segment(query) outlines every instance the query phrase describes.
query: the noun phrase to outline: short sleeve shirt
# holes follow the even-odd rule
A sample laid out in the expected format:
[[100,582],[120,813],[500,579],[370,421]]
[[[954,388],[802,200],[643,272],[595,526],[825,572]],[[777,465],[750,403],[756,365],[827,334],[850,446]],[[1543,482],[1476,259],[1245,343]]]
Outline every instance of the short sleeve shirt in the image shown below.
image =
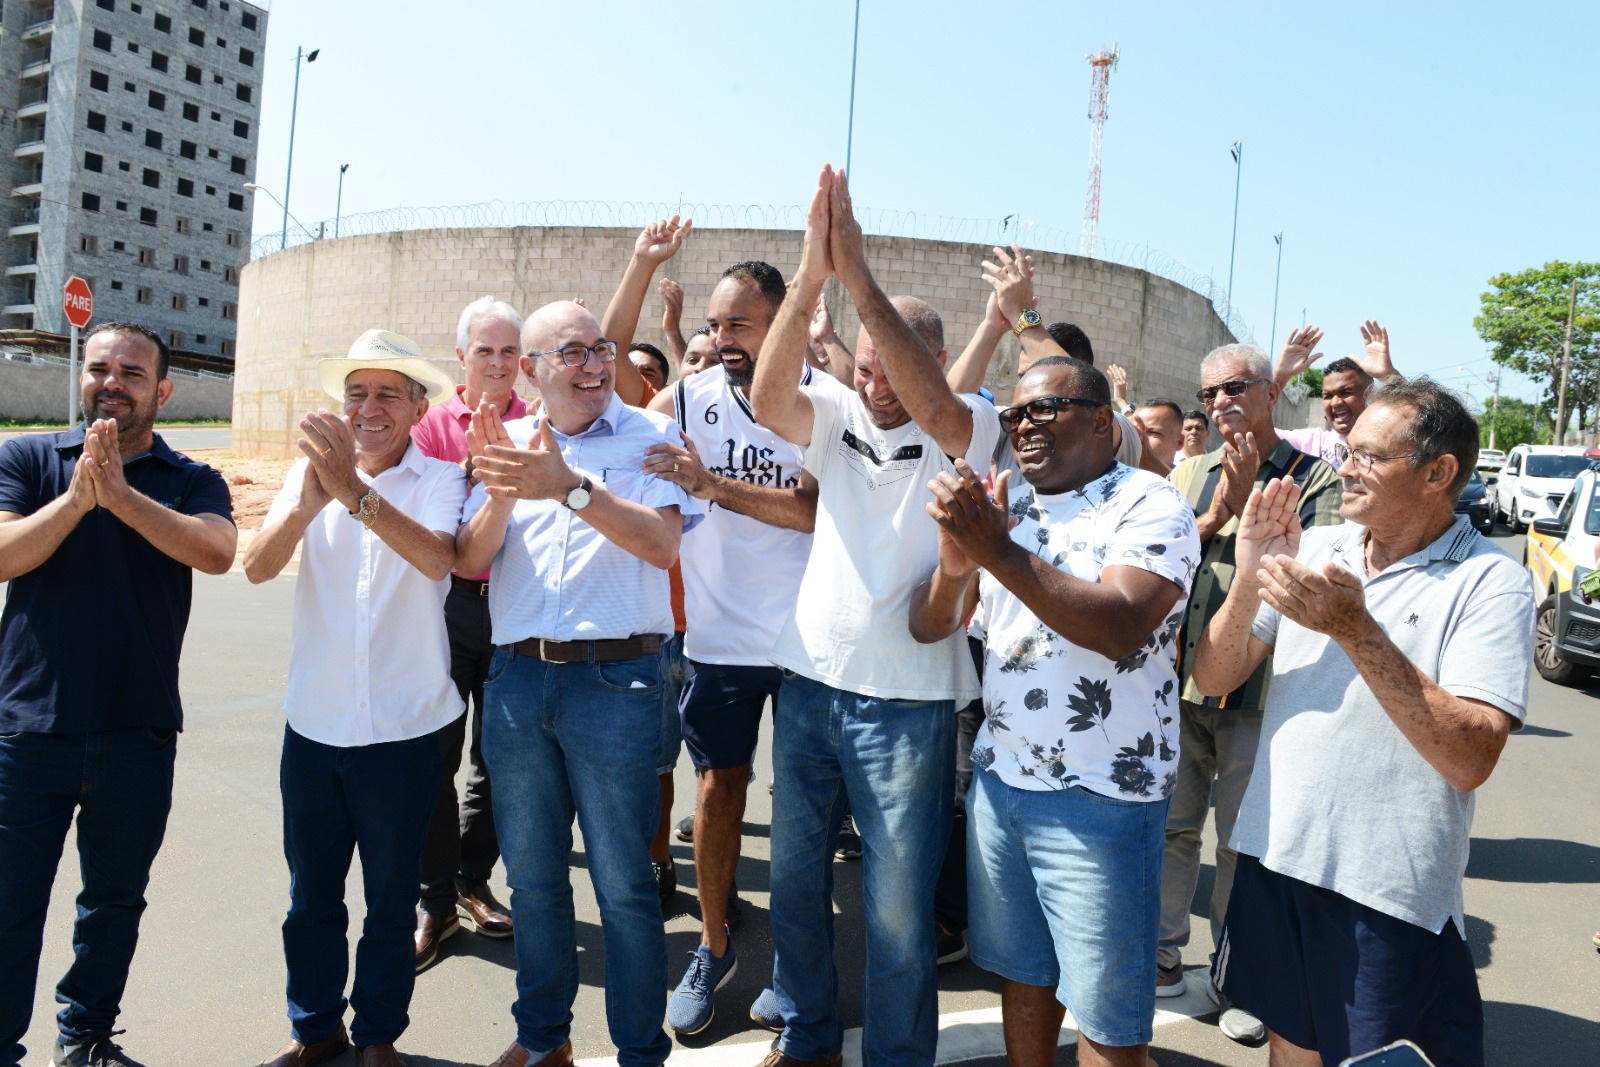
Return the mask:
[[1345,443],[1345,437],[1331,429],[1323,428],[1304,428],[1292,430],[1277,430],[1278,436],[1298,450],[1322,459],[1337,470],[1338,464],[1337,447]]
[[[1476,794],[1457,791],[1402,734],[1343,650],[1327,636],[1297,625],[1263,604],[1251,631],[1273,648],[1272,677],[1254,770],[1235,825],[1231,847],[1257,857],[1269,868],[1437,933],[1450,918],[1464,931],[1462,889]],[[1499,708],[1519,724],[1525,719],[1534,627],[1534,594],[1527,571],[1459,517],[1437,541],[1369,578],[1364,561],[1365,529],[1353,524],[1304,531],[1297,559],[1316,570],[1331,562],[1362,578],[1367,609],[1409,662],[1450,693]]]
[[[795,609],[779,634],[771,657],[778,665],[841,690],[886,699],[971,701],[981,693],[963,632],[929,645],[913,639],[908,624],[912,593],[937,565],[937,527],[925,508],[933,498],[927,483],[941,471],[955,473],[954,461],[913,421],[888,430],[876,428],[860,395],[824,378],[803,389],[814,410],[810,443],[803,451],[802,464],[820,483],[815,530]],[[994,407],[973,394],[960,397],[972,413],[972,435],[963,459],[976,471],[986,470],[998,439],[999,425]]]
[[1180,493],[1159,476],[1118,463],[1103,477],[1067,494],[1042,494],[1030,489],[1011,506],[1019,521],[1010,533],[1013,540],[1068,575],[1096,583],[1106,567],[1131,566],[1159,575],[1184,590],[1165,620],[1138,650],[1116,661],[1077,645],[1046,627],[1025,604],[985,571],[979,581],[987,625],[983,690],[986,717],[972,749],[972,764],[1016,788],[1045,791],[1078,787],[1132,801],[1158,801],[1172,793],[1179,753],[1175,660],[1186,595],[1201,553],[1193,513]]
[[[0,622],[0,732],[81,733],[137,728],[182,729],[183,719],[179,688],[179,658],[191,606],[192,568],[173,559],[103,508],[89,511],[44,564],[11,580]],[[67,491],[84,444],[84,427],[60,433],[17,437],[0,448],[0,511],[30,516]],[[123,465],[130,487],[169,508],[187,515],[214,514],[232,520],[230,493],[220,472],[174,451],[156,434],[150,452]],[[117,639],[94,642],[92,670],[84,630],[90,620]]]

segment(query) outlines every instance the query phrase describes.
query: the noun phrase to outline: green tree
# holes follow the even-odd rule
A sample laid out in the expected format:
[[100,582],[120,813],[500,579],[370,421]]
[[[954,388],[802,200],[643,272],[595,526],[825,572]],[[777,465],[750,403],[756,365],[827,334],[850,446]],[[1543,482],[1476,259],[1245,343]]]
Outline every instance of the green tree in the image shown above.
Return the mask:
[[1551,419],[1549,413],[1520,398],[1501,396],[1496,409],[1487,408],[1479,415],[1480,447],[1489,448],[1493,429],[1493,447],[1507,452],[1520,443],[1543,443],[1547,438]]
[[1546,402],[1540,406],[1553,414],[1557,408],[1563,347],[1573,283],[1577,285],[1576,313],[1572,321],[1572,347],[1568,378],[1568,413],[1577,412],[1579,426],[1584,426],[1600,397],[1600,263],[1551,261],[1542,267],[1490,278],[1490,289],[1481,295],[1481,310],[1474,320],[1475,331],[1491,345],[1492,359],[1543,384]]

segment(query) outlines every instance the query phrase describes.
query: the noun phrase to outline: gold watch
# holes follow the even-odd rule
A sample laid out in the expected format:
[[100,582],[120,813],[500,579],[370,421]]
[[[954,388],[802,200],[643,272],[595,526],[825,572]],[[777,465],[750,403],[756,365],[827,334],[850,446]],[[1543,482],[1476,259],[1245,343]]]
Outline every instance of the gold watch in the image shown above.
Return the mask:
[[1030,308],[1022,312],[1013,327],[1013,334],[1019,338],[1026,329],[1042,326],[1042,317],[1037,310]]

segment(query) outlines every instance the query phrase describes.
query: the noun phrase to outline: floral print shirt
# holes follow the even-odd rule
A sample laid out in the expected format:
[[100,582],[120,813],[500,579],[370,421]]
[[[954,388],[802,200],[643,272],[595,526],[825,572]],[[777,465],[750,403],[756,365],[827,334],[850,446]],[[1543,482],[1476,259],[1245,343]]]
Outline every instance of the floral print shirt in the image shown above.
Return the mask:
[[1019,519],[1011,538],[1072,577],[1096,583],[1106,567],[1133,566],[1165,577],[1184,590],[1167,617],[1138,650],[1116,661],[1079,646],[1046,627],[1022,602],[985,571],[979,581],[987,628],[982,691],[986,715],[972,751],[973,765],[1016,788],[1059,791],[1076,786],[1107,796],[1134,801],[1158,801],[1172,793],[1178,758],[1177,636],[1201,552],[1193,511],[1181,493],[1158,476],[1118,463],[1105,475],[1078,490],[1056,495],[1042,494],[1023,484],[1010,510]]

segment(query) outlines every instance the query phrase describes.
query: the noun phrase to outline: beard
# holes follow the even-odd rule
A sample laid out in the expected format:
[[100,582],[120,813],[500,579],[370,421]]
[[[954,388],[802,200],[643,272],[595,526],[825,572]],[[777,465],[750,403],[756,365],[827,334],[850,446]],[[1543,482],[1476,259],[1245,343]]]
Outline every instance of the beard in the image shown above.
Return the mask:
[[737,356],[743,356],[742,361],[738,367],[731,367],[724,361],[723,365],[727,379],[730,385],[737,387],[747,387],[752,384],[755,371],[754,361],[749,357],[748,353],[738,349],[719,350],[719,356],[726,352],[732,352]]
[[[142,404],[133,397],[126,394],[119,395],[101,391],[95,393],[84,414],[86,420],[109,418],[116,424],[119,437],[140,436],[153,428],[158,408],[153,396],[148,403]],[[101,400],[112,398],[121,399],[128,403],[127,410],[116,416],[103,414],[100,409]]]

